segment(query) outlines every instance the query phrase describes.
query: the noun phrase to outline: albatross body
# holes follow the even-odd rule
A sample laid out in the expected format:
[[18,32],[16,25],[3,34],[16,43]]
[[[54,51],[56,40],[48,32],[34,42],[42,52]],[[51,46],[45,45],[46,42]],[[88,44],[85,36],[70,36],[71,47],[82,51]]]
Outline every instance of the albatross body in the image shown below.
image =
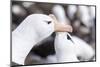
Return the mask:
[[51,18],[49,16],[42,14],[31,14],[33,15],[29,15],[16,29],[12,32],[12,61],[19,64],[24,65],[24,64],[26,57],[32,48],[41,41],[52,34],[54,31],[54,25]]
[[[90,58],[94,56],[94,51],[91,46],[81,39],[77,37],[71,37],[69,33],[65,32],[56,32],[55,42],[54,46],[55,44],[55,50],[58,63],[59,62],[74,62],[85,61],[89,61]],[[68,18],[66,17],[64,9],[61,5],[55,5],[53,9],[52,9],[55,16],[57,17],[58,21],[62,23],[63,24],[67,24],[65,23],[69,24]],[[78,59],[78,57],[81,57],[81,59]]]

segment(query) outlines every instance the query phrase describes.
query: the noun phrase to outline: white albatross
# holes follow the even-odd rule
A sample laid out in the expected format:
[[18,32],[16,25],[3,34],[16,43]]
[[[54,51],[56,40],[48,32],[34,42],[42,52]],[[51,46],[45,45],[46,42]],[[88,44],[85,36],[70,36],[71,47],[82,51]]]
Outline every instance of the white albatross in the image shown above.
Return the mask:
[[[91,46],[81,39],[77,37],[71,37],[69,33],[65,32],[56,32],[55,43],[55,48],[57,60],[57,62],[74,62],[85,61],[89,61],[94,55],[94,51]],[[55,16],[57,17],[58,21],[64,24],[65,23],[69,23],[69,22],[66,16],[65,17],[65,12],[63,7],[60,5],[55,5],[53,9],[52,9]],[[81,59],[78,59],[78,57],[81,57]]]
[[12,61],[18,64],[24,65],[25,61],[26,58],[32,48],[41,41],[52,34],[54,31],[54,24],[52,20],[48,15],[40,14],[34,14],[30,15],[23,21],[22,22],[12,33]]

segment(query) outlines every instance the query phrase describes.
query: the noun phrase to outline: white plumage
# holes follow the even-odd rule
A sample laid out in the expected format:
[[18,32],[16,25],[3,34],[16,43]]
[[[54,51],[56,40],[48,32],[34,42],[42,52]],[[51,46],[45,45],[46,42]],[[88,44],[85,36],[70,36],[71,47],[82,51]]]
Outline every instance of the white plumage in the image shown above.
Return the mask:
[[[81,61],[87,61],[92,57],[94,56],[94,51],[86,42],[82,40],[77,37],[71,37],[68,33],[64,32],[58,32],[56,33],[55,42],[55,49],[57,58],[57,62],[73,62],[78,61],[76,62]],[[65,17],[65,14],[62,6],[58,5],[59,6],[55,6],[53,9],[53,12],[59,21],[60,22],[64,23],[69,22],[65,19],[68,17]],[[81,59],[78,59],[78,57],[81,57]],[[68,39],[68,35],[70,38],[71,39]],[[82,9],[85,8],[84,6]],[[84,12],[87,13],[87,11]],[[84,19],[83,16],[82,19]],[[87,18],[86,20],[88,20]]]
[[67,39],[67,33],[57,33],[55,39],[55,48],[57,57],[57,61],[60,62],[74,62],[78,61],[77,57],[75,51],[76,53],[75,49],[76,51],[75,46],[76,45],[72,43],[72,41]]
[[78,55],[80,57],[80,61],[86,61],[91,60],[91,57],[92,59],[94,55],[94,51],[92,47],[87,43],[83,40],[79,38],[76,36],[72,36],[74,42],[75,44],[77,57]]
[[[68,33],[64,32],[58,32],[56,33],[55,42],[55,49],[58,63],[59,62],[73,62],[78,61],[77,57],[76,57],[74,45],[71,41],[72,40],[68,40],[67,38],[67,34],[69,37]],[[65,16],[65,12],[62,6],[58,5],[57,5],[53,8],[53,12],[59,21],[60,22],[63,24],[64,23],[69,23],[69,22],[67,19],[66,21],[67,17]]]
[[[49,16],[42,14],[33,14],[29,16],[12,32],[12,61],[19,64],[23,64],[24,66],[25,59],[28,54],[33,47],[41,41],[52,34],[54,31],[54,26],[53,21]],[[48,22],[52,22],[50,23],[48,25]]]

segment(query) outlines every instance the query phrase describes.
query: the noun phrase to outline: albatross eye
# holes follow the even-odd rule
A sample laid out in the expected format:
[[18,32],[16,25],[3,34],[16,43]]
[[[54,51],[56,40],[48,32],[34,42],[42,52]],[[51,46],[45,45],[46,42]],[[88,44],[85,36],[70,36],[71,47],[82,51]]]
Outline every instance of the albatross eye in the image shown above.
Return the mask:
[[67,34],[67,39],[72,41],[74,43],[70,36],[68,35]]
[[46,22],[49,24],[52,22],[50,21]]
[[72,39],[67,35],[67,39],[70,40]]
[[50,21],[44,21],[48,24],[50,24],[52,22]]

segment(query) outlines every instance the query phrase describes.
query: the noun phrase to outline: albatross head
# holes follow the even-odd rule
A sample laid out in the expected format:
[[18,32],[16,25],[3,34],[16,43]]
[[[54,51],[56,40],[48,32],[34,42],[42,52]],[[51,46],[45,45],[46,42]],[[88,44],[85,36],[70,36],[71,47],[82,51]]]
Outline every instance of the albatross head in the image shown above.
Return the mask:
[[48,15],[40,14],[33,14],[31,15],[30,15],[23,21],[22,22],[12,33],[12,58],[13,62],[15,62],[19,64],[24,64],[25,59],[26,57],[29,53],[32,48],[38,43],[43,40],[47,37],[51,35],[54,31],[54,25],[53,21]]

